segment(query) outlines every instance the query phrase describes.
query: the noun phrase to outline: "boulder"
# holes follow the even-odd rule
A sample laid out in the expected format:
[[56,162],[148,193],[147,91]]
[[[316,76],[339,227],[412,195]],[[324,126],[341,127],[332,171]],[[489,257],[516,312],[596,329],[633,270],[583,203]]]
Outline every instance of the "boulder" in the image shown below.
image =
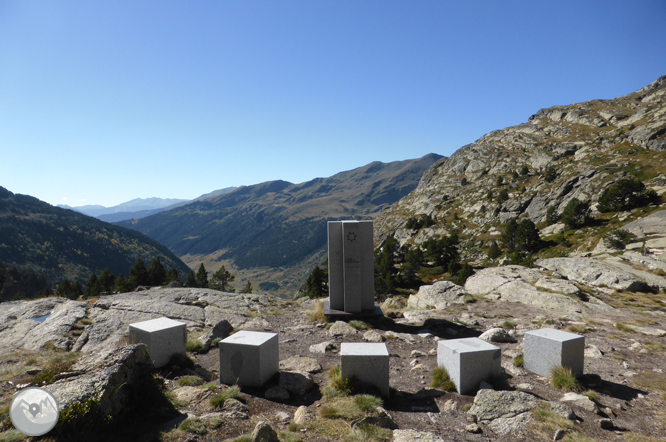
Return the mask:
[[[520,266],[510,265],[512,266],[496,267],[483,269],[473,275],[466,281],[465,288],[469,294],[488,296],[499,295],[499,300],[513,302],[519,302],[538,307],[556,310],[577,317],[585,308],[583,304],[571,298],[560,293],[539,290],[531,284],[541,281],[542,285],[548,285],[553,288],[557,288],[560,281],[553,279],[551,284],[545,281],[545,276],[540,271]],[[568,284],[565,289],[570,290]]]
[[445,442],[444,439],[433,433],[413,430],[393,430],[393,442]]
[[464,288],[448,281],[440,281],[430,285],[421,286],[417,294],[410,296],[408,300],[408,307],[415,309],[436,308],[434,309],[443,310],[447,308],[453,303],[464,303],[464,298],[467,293]]
[[296,396],[303,396],[308,390],[314,386],[314,380],[310,374],[306,372],[298,372],[282,371],[280,374],[279,386],[283,388]]
[[648,216],[629,223],[621,228],[633,234],[637,237],[641,238],[654,235],[664,236],[664,232],[666,232],[666,210],[661,210]]
[[294,416],[294,424],[302,425],[317,419],[316,413],[310,409],[306,406],[302,405],[295,411]]
[[630,273],[613,267],[593,259],[583,258],[549,258],[537,260],[536,265],[558,273],[566,277],[570,280],[576,281],[587,285],[612,287],[618,290],[637,291],[645,290],[649,288],[645,281]]
[[335,349],[336,345],[334,341],[326,341],[318,344],[314,344],[309,347],[309,351],[312,353],[317,354],[325,354],[325,353]]
[[311,373],[318,373],[322,371],[322,367],[315,359],[307,357],[296,356],[279,362],[279,369],[285,371],[291,371]]
[[290,396],[289,392],[285,389],[279,386],[275,386],[270,388],[264,393],[264,397],[268,400],[278,402],[284,402],[289,400]]
[[589,397],[573,392],[569,392],[564,395],[560,400],[562,402],[567,402],[577,406],[583,409],[592,412],[597,412],[597,407],[596,403],[592,401]]
[[329,335],[333,337],[350,336],[355,335],[358,333],[356,329],[352,327],[347,323],[343,321],[336,321],[330,328],[328,331]]
[[221,320],[214,326],[212,330],[199,338],[199,340],[203,345],[203,352],[208,352],[214,339],[223,339],[227,337],[231,332],[233,330],[233,326],[226,320]]
[[377,343],[386,341],[385,340],[385,338],[380,333],[375,330],[367,330],[363,335],[364,339],[369,342],[373,342]]
[[488,342],[502,342],[515,343],[516,341],[507,331],[502,328],[492,328],[483,333],[478,338]]
[[259,421],[255,427],[251,435],[251,442],[279,442],[278,436],[274,429],[265,421]]
[[474,404],[467,413],[479,423],[485,424],[496,433],[503,435],[522,428],[532,421],[532,416],[530,412],[536,408],[539,401],[535,395],[519,391],[496,391],[488,389],[479,390],[474,400]]
[[61,410],[65,410],[72,404],[91,398],[95,404],[94,409],[88,410],[89,413],[100,412],[104,415],[114,417],[132,410],[132,400],[138,390],[145,387],[145,383],[150,380],[149,372],[154,367],[145,344],[136,344],[119,348],[100,360],[96,355],[84,355],[71,369],[71,377],[59,380],[51,384],[46,388],[58,399]]

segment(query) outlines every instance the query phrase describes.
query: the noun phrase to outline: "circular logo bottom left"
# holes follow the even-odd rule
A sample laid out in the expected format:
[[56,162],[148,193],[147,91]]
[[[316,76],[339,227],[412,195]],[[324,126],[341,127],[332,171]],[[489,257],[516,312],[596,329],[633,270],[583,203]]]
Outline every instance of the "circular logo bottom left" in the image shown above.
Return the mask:
[[38,387],[30,387],[18,391],[14,396],[10,405],[9,415],[12,423],[16,429],[28,436],[39,436],[45,434],[55,426],[59,418],[59,405],[55,397],[46,390]]

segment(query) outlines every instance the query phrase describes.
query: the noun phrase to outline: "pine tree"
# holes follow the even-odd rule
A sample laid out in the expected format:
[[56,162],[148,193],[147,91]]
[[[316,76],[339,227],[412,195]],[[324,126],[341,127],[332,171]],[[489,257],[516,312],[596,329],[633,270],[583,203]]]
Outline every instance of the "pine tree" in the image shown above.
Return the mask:
[[241,293],[246,294],[251,294],[252,292],[252,285],[250,281],[249,280],[242,290]]
[[98,280],[101,286],[103,291],[109,293],[113,291],[116,279],[107,266],[102,272]]
[[568,229],[577,229],[585,225],[590,219],[590,213],[589,204],[574,198],[568,203],[563,212],[560,220],[566,225]]
[[385,242],[381,252],[377,250],[375,258],[375,291],[380,294],[387,294],[392,293],[394,289],[395,267],[395,254],[397,250],[397,241],[392,237],[388,237]]
[[85,286],[85,294],[91,297],[99,295],[103,289],[101,284],[96,274],[93,273],[88,281]]
[[501,238],[504,246],[510,253],[514,251],[515,247],[515,235],[518,225],[515,218],[510,220],[505,225],[505,231]]
[[604,191],[599,199],[599,203],[598,208],[600,212],[626,211],[636,207],[641,207],[647,205],[653,201],[657,201],[658,197],[655,191],[651,189],[647,189],[643,182],[637,179],[621,179],[606,189]]
[[123,274],[119,274],[115,281],[114,287],[115,291],[122,293],[124,293],[131,292],[134,288],[131,282],[125,278]]
[[502,254],[501,250],[498,245],[495,241],[492,241],[488,250],[487,255],[489,259],[493,259],[493,260],[501,256]]
[[416,281],[417,277],[417,273],[420,269],[423,263],[423,253],[419,247],[415,247],[408,250],[405,254],[405,262],[402,264],[401,269],[402,276],[406,284],[412,284]]
[[311,273],[306,281],[304,291],[307,296],[314,299],[328,296],[328,282],[327,280],[328,274],[318,266],[316,266]]
[[188,275],[186,280],[185,287],[197,287],[197,284],[195,275],[193,271],[190,271]]
[[217,290],[225,292],[234,292],[234,290],[231,286],[230,283],[235,280],[235,276],[225,268],[224,264],[219,270],[212,275],[211,280],[212,283],[211,287]]
[[148,276],[150,286],[160,286],[165,283],[166,277],[166,271],[159,257],[157,257],[153,261],[148,269]]
[[517,226],[514,237],[515,250],[531,253],[535,253],[541,248],[542,244],[539,234],[539,232],[534,223],[529,219],[523,219]]
[[198,287],[203,288],[208,288],[208,279],[207,272],[203,263],[201,263],[201,264],[196,275],[196,280]]
[[178,271],[174,268],[170,268],[166,275],[166,284],[168,284],[174,281],[180,281],[180,277]]
[[129,280],[133,287],[149,285],[149,275],[144,263],[142,259],[137,259],[134,266],[130,271],[130,276]]

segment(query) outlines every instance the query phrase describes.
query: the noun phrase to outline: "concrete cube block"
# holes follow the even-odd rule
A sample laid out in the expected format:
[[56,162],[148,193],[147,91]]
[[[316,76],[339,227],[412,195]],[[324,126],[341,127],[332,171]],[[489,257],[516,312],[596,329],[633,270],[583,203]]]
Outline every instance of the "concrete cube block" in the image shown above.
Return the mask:
[[219,342],[220,374],[220,382],[227,384],[238,384],[242,386],[261,386],[279,371],[279,354],[278,335],[274,333],[247,331],[240,331]]
[[541,329],[524,333],[523,350],[524,357],[523,368],[544,377],[549,377],[553,368],[561,365],[569,368],[576,377],[583,375],[585,340],[584,336],[553,329]]
[[129,325],[129,342],[133,344],[138,343],[143,343],[147,345],[149,354],[154,363],[155,367],[161,367],[167,364],[174,354],[186,354],[187,334],[186,324],[165,317],[146,321],[135,323]]
[[477,390],[481,381],[491,381],[495,377],[501,374],[501,349],[478,338],[462,338],[464,339],[444,340],[438,341],[437,356],[437,366],[445,368],[460,394],[470,394]]
[[364,383],[376,386],[384,397],[389,397],[389,354],[385,343],[342,343],[340,352],[341,360],[341,377],[344,379],[354,376]]

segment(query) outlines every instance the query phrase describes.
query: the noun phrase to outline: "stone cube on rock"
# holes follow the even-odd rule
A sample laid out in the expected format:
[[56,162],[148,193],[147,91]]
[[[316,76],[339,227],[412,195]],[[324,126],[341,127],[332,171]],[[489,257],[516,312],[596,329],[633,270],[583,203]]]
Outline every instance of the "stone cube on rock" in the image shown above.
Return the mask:
[[523,368],[544,377],[550,377],[552,369],[560,365],[571,370],[573,375],[577,377],[583,375],[584,363],[585,337],[580,335],[553,329],[541,329],[524,333],[523,350],[524,357]]
[[462,338],[464,339],[442,340],[438,341],[437,356],[437,366],[445,368],[460,394],[468,394],[477,390],[481,381],[490,381],[495,377],[501,374],[501,349],[478,338]]
[[186,324],[164,317],[151,320],[135,323],[129,325],[129,340],[130,344],[145,343],[148,349],[148,353],[154,363],[155,367],[161,367],[166,365],[174,354],[186,354],[187,336]]
[[376,386],[384,397],[389,397],[389,354],[385,343],[342,343],[340,352],[341,360],[341,375],[342,379],[347,379],[354,376],[360,381],[364,383]]
[[248,331],[244,330],[230,336],[219,342],[220,370],[220,382],[227,384],[238,384],[242,386],[261,386],[279,371],[279,356],[278,335],[274,333]]

